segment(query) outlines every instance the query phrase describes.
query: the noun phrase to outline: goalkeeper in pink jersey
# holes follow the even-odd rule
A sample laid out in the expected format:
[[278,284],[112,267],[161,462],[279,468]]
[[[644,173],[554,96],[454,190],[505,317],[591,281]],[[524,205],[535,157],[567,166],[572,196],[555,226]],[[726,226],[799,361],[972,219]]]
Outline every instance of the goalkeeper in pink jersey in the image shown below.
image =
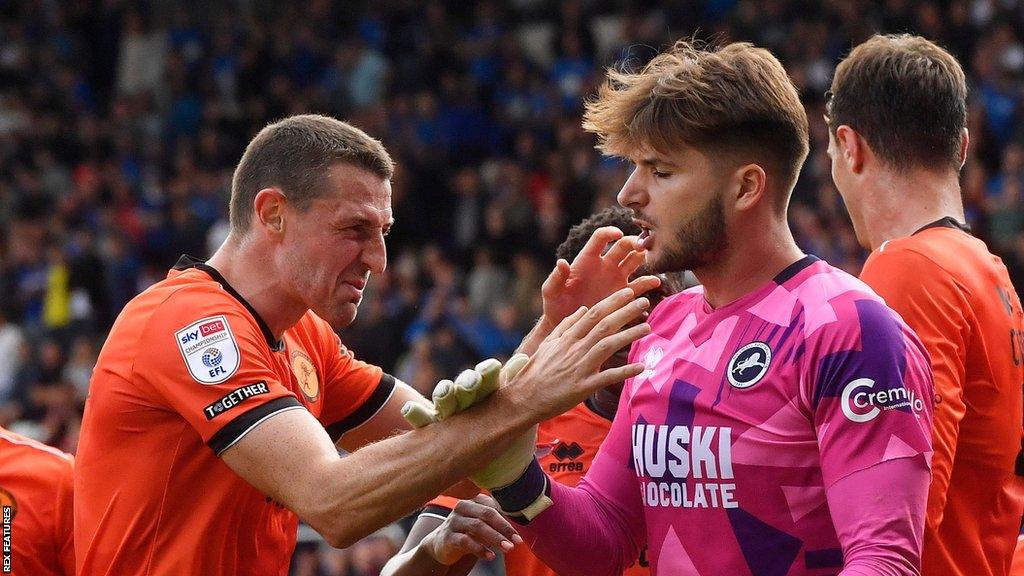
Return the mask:
[[[779,62],[766,50],[738,43],[709,51],[681,41],[634,74],[610,70],[608,81],[587,105],[584,127],[598,135],[602,151],[631,160],[636,166],[617,197],[644,231],[637,242],[652,273],[692,270],[703,285],[666,299],[650,313],[651,333],[633,344],[629,361],[645,363],[645,372],[627,380],[613,425],[593,465],[577,489],[551,482],[530,455],[507,461],[513,480],[488,486],[536,555],[561,575],[619,575],[646,544],[653,574],[718,576],[918,574],[929,471],[933,384],[926,353],[914,333],[863,282],[799,250],[786,223],[790,194],[808,150],[808,123],[797,92]],[[584,302],[562,302],[561,308],[545,300],[547,321],[556,322]]]

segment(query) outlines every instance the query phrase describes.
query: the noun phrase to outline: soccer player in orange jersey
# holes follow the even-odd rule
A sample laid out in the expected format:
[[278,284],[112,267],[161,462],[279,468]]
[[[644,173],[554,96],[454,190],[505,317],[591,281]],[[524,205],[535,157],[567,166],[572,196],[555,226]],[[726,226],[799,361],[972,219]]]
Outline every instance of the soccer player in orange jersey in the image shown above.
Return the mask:
[[[2,543],[0,558],[0,574],[13,574],[17,576],[75,576],[75,561],[73,537],[73,457],[54,448],[0,428],[0,519]],[[10,555],[6,554],[9,543]]]
[[[621,259],[589,258],[589,266],[560,263],[549,279],[547,290],[579,310],[541,321],[523,344],[532,356],[516,377],[470,410],[410,432],[400,410],[407,401],[427,404],[414,390],[351,356],[332,331],[352,322],[369,274],[383,272],[386,262],[384,238],[391,226],[391,159],[380,143],[348,124],[320,115],[290,117],[263,129],[248,146],[233,176],[229,238],[206,263],[184,256],[166,278],[132,300],[119,315],[97,360],[83,420],[75,478],[75,541],[78,575],[287,575],[300,518],[336,546],[343,547],[415,509],[472,472],[502,462],[498,456],[536,423],[569,409],[596,390],[642,371],[642,364],[600,369],[611,353],[647,332],[646,323],[624,329],[648,304],[636,295],[659,284],[655,277],[628,280],[643,258],[635,240],[612,233]],[[576,274],[597,275],[599,292],[570,282]],[[334,442],[355,453],[341,459]]]
[[[400,554],[391,561],[382,573],[386,576],[399,576],[428,573],[438,576],[462,576],[469,573],[479,557],[490,558],[491,554],[476,536],[474,520],[486,512],[484,507],[494,501],[487,498],[461,502],[456,498],[441,496],[431,501],[417,519]],[[542,467],[555,481],[574,487],[586,473],[609,430],[616,410],[622,386],[620,382],[594,394],[567,412],[539,424],[537,440],[537,457]],[[606,226],[613,226],[630,235],[642,232],[634,222],[630,211],[617,207],[603,210],[573,227],[568,237],[557,249],[557,258],[572,261],[596,231]],[[532,553],[527,546],[518,546],[504,555],[505,573],[514,576],[555,576],[554,572]],[[675,292],[678,287],[675,280],[663,277],[660,288],[647,293],[653,308],[661,299]],[[642,553],[639,561],[623,573],[627,576],[648,576],[650,572]],[[629,350],[625,347],[609,360],[610,365],[625,365]]]
[[1022,383],[1024,379],[1024,315],[1003,263],[966,227],[958,177],[968,149],[965,76],[954,56],[920,36],[875,36],[854,49],[836,70],[827,107],[833,179],[848,208],[860,243],[872,251],[860,276],[917,332],[930,354],[935,383],[933,480],[929,491],[922,569],[924,575],[1007,575],[1024,505],[1015,464],[1022,447]]

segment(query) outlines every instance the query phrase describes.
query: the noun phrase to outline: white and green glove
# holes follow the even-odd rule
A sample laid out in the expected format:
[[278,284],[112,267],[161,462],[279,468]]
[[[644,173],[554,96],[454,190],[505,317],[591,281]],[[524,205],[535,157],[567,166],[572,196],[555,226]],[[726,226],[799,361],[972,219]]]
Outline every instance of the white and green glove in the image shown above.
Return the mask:
[[[499,388],[502,369],[502,364],[494,358],[478,363],[474,369],[464,371],[454,380],[441,380],[436,386],[432,394],[433,406],[427,406],[421,403],[410,401],[404,405],[401,412],[404,418],[415,428],[420,428],[445,419],[452,415],[463,411],[487,398]],[[525,355],[516,355],[505,366],[511,366],[518,356],[528,359]],[[524,365],[524,360],[516,372]]]
[[[416,429],[444,419],[461,412],[482,401],[496,391],[502,381],[508,382],[513,379],[529,360],[526,354],[516,354],[503,366],[496,359],[489,359],[477,364],[474,369],[462,372],[454,381],[441,380],[433,391],[433,408],[411,401],[406,403],[402,410],[403,417]],[[472,481],[482,488],[491,489],[502,487],[512,483],[524,472],[534,457],[536,442],[536,425],[514,441],[508,449],[470,477]]]

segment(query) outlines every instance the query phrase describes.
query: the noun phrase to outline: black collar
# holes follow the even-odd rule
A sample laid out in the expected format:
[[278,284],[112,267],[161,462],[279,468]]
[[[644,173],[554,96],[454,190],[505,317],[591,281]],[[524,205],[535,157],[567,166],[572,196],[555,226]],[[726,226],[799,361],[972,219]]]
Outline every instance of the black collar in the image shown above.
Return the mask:
[[203,261],[189,255],[182,255],[174,266],[174,270],[182,271],[193,268],[203,271],[222,286],[224,290],[237,300],[246,308],[256,321],[269,347],[276,352],[284,349],[284,342],[276,340],[270,328],[258,313],[226,280],[220,272]]
[[950,216],[946,216],[924,226],[919,229],[912,234],[913,235],[928,229],[935,228],[951,228],[960,230],[968,234],[971,234],[971,229],[969,225],[965,223],[962,223]]
[[773,280],[776,284],[781,285],[794,277],[800,272],[820,259],[812,255],[807,255],[788,266],[773,278]]

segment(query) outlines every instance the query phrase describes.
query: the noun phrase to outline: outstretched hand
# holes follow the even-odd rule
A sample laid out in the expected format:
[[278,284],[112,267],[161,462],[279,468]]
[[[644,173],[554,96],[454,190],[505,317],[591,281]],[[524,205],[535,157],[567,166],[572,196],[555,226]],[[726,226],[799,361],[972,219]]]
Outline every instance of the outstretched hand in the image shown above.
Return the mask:
[[[597,229],[571,264],[560,258],[542,286],[543,312],[545,319],[554,326],[583,306],[591,307],[616,291],[626,287],[630,287],[637,296],[661,285],[657,276],[645,275],[630,281],[631,277],[644,262],[646,253],[640,249],[637,236],[624,236],[622,230],[610,226]],[[612,246],[605,251],[606,246],[613,242]]]

